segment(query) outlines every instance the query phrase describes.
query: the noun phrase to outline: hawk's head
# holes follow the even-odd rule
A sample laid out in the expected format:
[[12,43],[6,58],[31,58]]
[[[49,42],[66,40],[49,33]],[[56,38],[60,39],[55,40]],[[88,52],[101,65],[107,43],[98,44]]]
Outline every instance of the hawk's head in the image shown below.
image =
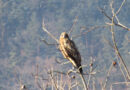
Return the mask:
[[60,38],[69,38],[68,34],[66,32],[62,32],[60,36]]

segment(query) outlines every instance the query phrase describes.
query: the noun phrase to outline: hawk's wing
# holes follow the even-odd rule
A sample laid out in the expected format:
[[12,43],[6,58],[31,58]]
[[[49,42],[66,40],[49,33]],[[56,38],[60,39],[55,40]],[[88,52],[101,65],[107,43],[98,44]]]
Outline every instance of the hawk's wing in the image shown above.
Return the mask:
[[81,57],[79,52],[77,48],[76,47],[75,43],[71,40],[68,40],[66,41],[65,50],[70,58],[73,60],[74,60],[75,64],[76,62],[77,67],[80,67],[81,65]]

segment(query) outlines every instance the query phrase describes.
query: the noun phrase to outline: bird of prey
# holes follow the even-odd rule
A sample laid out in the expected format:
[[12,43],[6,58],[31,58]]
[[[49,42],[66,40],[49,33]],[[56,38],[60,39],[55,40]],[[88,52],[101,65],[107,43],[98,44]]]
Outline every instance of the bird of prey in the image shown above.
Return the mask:
[[81,65],[81,57],[79,52],[77,48],[76,47],[75,43],[71,40],[66,32],[62,32],[64,33],[61,33],[59,40],[59,48],[63,55],[65,59],[68,59],[72,64],[72,65],[78,69],[79,69],[79,70],[82,75],[83,71]]

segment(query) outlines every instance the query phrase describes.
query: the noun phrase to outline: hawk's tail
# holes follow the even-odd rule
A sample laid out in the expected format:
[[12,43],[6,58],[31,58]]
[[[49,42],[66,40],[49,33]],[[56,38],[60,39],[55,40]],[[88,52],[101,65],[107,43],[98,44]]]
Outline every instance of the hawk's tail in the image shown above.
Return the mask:
[[79,70],[82,75],[83,73],[83,71],[82,66]]
[[77,65],[80,73],[83,74],[83,70],[81,64]]

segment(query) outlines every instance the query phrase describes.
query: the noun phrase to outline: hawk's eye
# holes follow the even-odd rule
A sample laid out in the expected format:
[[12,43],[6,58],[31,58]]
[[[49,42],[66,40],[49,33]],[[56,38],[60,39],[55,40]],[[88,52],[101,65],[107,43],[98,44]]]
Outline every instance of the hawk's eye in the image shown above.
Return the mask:
[[65,36],[66,35],[62,34],[62,37],[65,38]]

